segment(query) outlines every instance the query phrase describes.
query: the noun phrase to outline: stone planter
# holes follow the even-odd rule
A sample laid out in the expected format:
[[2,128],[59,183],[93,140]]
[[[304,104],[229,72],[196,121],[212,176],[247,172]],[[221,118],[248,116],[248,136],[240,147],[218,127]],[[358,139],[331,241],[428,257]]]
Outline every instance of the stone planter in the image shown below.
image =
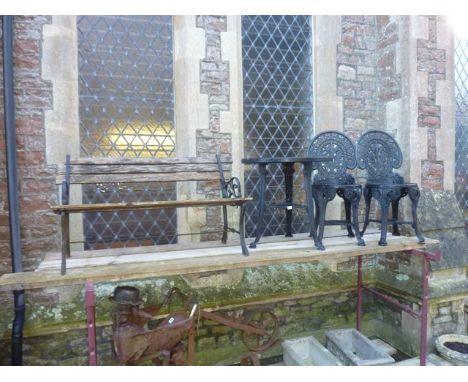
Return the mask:
[[451,349],[447,346],[449,342],[450,343],[455,343],[464,344],[464,349],[468,348],[468,336],[455,334],[446,334],[438,337],[435,342],[436,348],[443,358],[452,363],[456,365],[464,366],[468,366],[468,351],[467,353]]
[[379,347],[358,331],[354,329],[339,329],[326,332],[326,347],[345,365],[371,366],[372,365],[388,365],[394,363],[394,359],[384,352]]
[[290,340],[286,340],[282,342],[283,354],[283,361],[285,366],[339,366],[341,364],[337,358],[317,340],[312,336]]

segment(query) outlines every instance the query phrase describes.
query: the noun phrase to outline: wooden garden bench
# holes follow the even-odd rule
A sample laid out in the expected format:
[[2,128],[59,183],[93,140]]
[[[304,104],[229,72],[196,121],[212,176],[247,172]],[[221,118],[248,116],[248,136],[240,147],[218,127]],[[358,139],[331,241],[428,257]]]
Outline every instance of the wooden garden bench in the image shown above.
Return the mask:
[[[90,212],[149,210],[171,208],[221,206],[223,210],[223,231],[222,242],[226,244],[228,231],[239,233],[242,252],[245,256],[249,255],[245,241],[244,219],[245,211],[245,204],[253,199],[249,197],[241,197],[240,181],[236,177],[226,181],[224,168],[220,156],[216,154],[216,159],[196,158],[80,158],[71,160],[67,155],[65,166],[58,169],[57,184],[61,185],[61,204],[51,207],[53,211],[61,216],[61,231],[62,237],[61,256],[61,272],[63,276],[66,272],[66,260],[70,255],[70,214]],[[70,188],[72,184],[82,185],[89,184],[159,182],[214,181],[220,181],[220,197],[201,199],[151,201],[126,203],[76,204],[70,204]],[[240,213],[239,230],[228,227],[227,206],[240,206]],[[225,160],[224,164],[229,171],[232,163]]]

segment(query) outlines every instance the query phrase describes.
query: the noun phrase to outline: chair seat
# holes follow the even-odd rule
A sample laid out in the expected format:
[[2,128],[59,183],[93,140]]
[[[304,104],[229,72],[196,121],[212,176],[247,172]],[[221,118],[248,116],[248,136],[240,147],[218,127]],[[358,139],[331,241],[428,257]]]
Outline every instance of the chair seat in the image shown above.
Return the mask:
[[378,187],[393,187],[406,188],[419,187],[418,184],[414,183],[376,183],[368,182],[364,185],[367,187],[373,188]]
[[324,189],[341,188],[345,189],[346,188],[352,189],[353,188],[361,188],[362,186],[358,184],[312,184],[312,188],[316,188],[320,189],[320,188]]

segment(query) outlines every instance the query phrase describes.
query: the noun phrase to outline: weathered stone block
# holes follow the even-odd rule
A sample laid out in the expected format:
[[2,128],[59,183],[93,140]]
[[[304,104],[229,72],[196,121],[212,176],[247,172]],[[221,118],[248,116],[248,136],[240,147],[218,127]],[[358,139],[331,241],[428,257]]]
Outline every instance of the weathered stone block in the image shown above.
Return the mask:
[[462,266],[468,264],[468,239],[465,226],[465,219],[454,193],[449,191],[422,190],[418,208],[418,216],[421,228],[425,236],[440,240],[441,241],[440,248],[443,254],[441,262],[433,262],[432,267],[436,269],[450,268]]
[[312,336],[308,337],[305,337],[292,340],[287,340],[282,343],[284,365],[289,366],[338,366],[342,364],[334,355]]
[[340,79],[348,80],[352,80],[356,79],[356,70],[354,67],[346,65],[339,65],[338,68],[337,78]]
[[354,329],[339,329],[326,332],[326,345],[329,350],[345,365],[371,366],[372,365],[387,365],[395,362],[394,359],[380,349],[361,333]]
[[435,325],[443,323],[451,322],[452,320],[452,316],[450,315],[443,315],[445,316],[440,316],[433,319],[434,326]]
[[451,313],[451,307],[449,306],[443,306],[438,308],[439,315],[447,315]]
[[456,330],[457,325],[453,322],[445,322],[447,323],[443,323],[436,325],[433,326],[432,331],[433,337],[436,337],[440,335],[445,334],[454,333]]

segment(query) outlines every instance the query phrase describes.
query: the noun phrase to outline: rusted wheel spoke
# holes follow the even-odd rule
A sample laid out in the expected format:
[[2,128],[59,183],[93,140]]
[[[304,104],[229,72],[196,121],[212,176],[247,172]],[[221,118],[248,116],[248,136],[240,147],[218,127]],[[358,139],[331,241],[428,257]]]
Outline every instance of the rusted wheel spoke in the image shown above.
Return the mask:
[[254,328],[263,330],[267,333],[263,335],[256,334],[248,331],[243,331],[241,336],[242,340],[248,349],[255,352],[260,352],[265,350],[272,346],[276,342],[279,328],[278,321],[275,315],[271,311],[263,310],[259,310],[257,311],[252,311],[247,313],[243,323],[248,325]]

